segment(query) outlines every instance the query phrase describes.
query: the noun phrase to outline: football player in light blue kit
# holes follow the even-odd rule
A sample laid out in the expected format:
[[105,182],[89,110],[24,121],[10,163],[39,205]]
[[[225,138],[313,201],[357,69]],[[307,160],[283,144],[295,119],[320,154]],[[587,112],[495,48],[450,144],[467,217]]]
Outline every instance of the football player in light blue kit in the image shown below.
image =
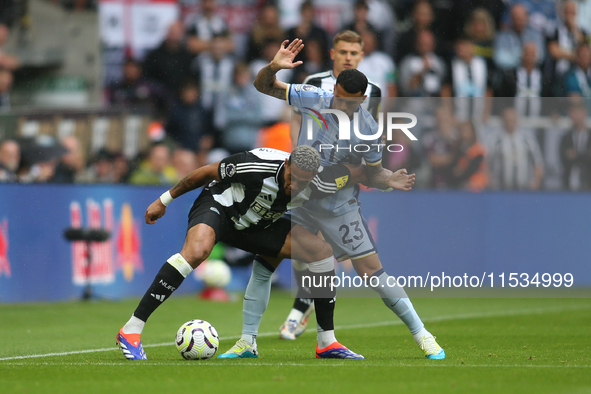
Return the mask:
[[[284,41],[272,62],[259,72],[254,82],[255,86],[260,92],[284,100],[300,109],[303,115],[301,132],[297,144],[311,145],[321,152],[321,165],[340,163],[360,164],[363,160],[368,166],[369,186],[384,190],[388,190],[387,181],[392,172],[381,166],[379,126],[369,113],[359,105],[365,100],[364,92],[367,86],[367,79],[359,70],[347,69],[339,73],[333,93],[308,85],[289,85],[276,79],[275,74],[281,69],[289,69],[299,66],[302,62],[292,62],[303,46],[302,40],[296,39],[290,43]],[[426,330],[404,290],[398,286],[392,287],[395,282],[383,269],[373,239],[359,208],[358,196],[359,188],[341,189],[332,197],[310,203],[292,212],[292,220],[314,233],[321,231],[325,239],[332,246],[334,254],[339,261],[350,258],[357,273],[361,276],[376,277],[378,285],[373,288],[380,296],[386,305],[406,324],[419,347],[429,359],[445,359],[445,353],[430,332]],[[339,124],[343,135],[348,122],[350,139],[339,138]],[[358,119],[358,132],[354,131],[354,118]],[[296,327],[299,317],[294,317]]]

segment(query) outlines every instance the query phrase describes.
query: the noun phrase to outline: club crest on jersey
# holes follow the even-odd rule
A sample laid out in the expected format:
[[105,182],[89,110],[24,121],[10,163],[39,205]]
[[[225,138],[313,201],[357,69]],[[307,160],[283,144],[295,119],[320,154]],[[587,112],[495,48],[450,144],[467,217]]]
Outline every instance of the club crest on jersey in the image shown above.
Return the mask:
[[225,172],[228,177],[232,177],[236,172],[236,167],[234,164],[230,163],[228,163],[226,167],[226,171]]
[[302,85],[302,90],[305,91],[312,91],[317,89],[316,87],[312,85],[311,85],[306,84]]

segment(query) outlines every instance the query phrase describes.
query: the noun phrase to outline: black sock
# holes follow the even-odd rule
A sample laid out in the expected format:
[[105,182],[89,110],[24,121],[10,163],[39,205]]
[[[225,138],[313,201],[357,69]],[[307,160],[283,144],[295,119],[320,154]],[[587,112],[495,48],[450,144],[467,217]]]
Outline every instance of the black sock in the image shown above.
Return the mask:
[[162,267],[156,276],[152,284],[141,300],[134,313],[134,316],[145,322],[149,317],[161,304],[163,302],[170,297],[173,292],[180,286],[185,278],[183,276],[177,269],[167,262]]
[[310,277],[312,274],[307,268],[301,271],[294,270],[295,279],[298,286],[297,296],[294,301],[293,309],[297,310],[303,313],[305,313],[314,300],[311,297],[311,293],[309,288],[302,286],[302,278],[305,276]]
[[294,301],[293,309],[295,309],[303,313],[307,312],[306,311],[314,301],[314,299],[308,298],[296,298]]
[[[315,312],[318,325],[324,331],[334,330],[334,313],[336,301],[336,289],[332,289],[328,287],[322,289],[321,298],[314,298]],[[329,272],[318,274],[312,274],[323,277],[329,276],[332,277],[335,275],[335,271],[333,270]]]

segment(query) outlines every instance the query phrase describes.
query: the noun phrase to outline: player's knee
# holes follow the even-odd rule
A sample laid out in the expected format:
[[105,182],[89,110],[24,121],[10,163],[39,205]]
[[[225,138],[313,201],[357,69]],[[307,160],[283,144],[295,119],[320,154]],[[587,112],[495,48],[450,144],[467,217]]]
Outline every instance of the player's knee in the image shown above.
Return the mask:
[[358,275],[362,276],[365,274],[369,276],[374,274],[374,273],[382,268],[381,262],[377,259],[371,259],[363,258],[365,259],[352,260],[353,266]]
[[202,262],[208,258],[210,253],[211,253],[211,249],[200,246],[186,248],[180,253],[194,269]]
[[317,261],[325,259],[332,256],[333,252],[332,248],[329,243],[324,241],[319,241],[321,242],[318,242],[313,254],[312,261]]

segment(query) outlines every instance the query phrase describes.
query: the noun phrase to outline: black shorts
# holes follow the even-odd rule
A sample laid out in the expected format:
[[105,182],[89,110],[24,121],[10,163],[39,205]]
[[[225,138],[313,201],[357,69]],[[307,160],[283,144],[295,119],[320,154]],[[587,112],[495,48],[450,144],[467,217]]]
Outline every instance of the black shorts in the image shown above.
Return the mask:
[[202,223],[209,225],[214,231],[216,235],[216,242],[222,242],[226,244],[251,253],[263,256],[274,257],[278,256],[292,227],[292,221],[285,217],[282,217],[265,228],[261,228],[253,227],[240,230],[236,229],[224,206],[216,202],[208,189],[204,189],[200,195],[195,201],[189,213],[188,220],[188,229]]

